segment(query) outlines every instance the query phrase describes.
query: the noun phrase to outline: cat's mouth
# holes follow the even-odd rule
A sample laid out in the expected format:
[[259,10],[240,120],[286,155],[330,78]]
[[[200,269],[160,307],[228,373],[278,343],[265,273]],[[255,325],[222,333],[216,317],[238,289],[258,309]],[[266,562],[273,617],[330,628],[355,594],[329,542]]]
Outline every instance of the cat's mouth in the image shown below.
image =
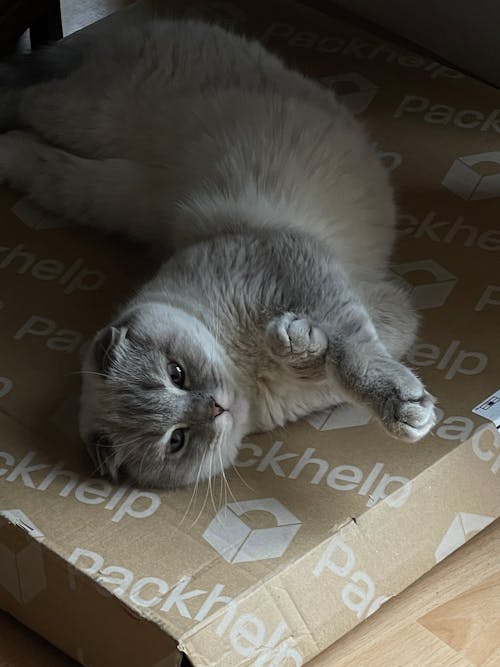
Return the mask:
[[236,394],[232,391],[225,388],[220,391],[216,391],[213,395],[215,403],[213,410],[214,417],[217,418],[222,417],[227,413],[234,417],[236,416],[237,412],[238,399]]
[[223,425],[237,424],[240,428],[245,429],[249,413],[249,406],[247,401],[242,396],[235,393],[226,393],[222,396],[218,396],[215,398],[217,407],[221,410],[216,417],[216,423]]
[[[213,417],[216,425],[223,428],[230,425],[234,420],[234,416],[232,412],[232,405],[230,401],[224,396],[224,399],[216,400],[213,409]],[[222,407],[222,405],[229,406],[227,407]]]

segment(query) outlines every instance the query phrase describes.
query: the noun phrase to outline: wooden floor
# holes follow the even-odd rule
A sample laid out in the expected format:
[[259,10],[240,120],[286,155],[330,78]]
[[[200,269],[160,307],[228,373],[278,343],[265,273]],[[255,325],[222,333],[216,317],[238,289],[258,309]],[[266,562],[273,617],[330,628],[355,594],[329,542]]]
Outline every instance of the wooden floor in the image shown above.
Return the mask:
[[[500,667],[500,519],[436,567],[402,594],[386,603],[379,611],[310,663],[308,667]],[[76,663],[70,660],[5,614],[0,613],[0,667],[76,667]]]
[[311,663],[309,667],[500,667],[500,519],[428,573],[399,596],[385,604],[377,613],[352,631]]

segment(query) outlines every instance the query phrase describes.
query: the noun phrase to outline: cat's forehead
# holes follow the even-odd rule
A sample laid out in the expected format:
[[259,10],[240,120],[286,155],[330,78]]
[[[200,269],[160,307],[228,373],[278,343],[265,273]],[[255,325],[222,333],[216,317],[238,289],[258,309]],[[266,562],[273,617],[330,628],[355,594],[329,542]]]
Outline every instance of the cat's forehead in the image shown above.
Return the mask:
[[208,336],[208,332],[198,319],[181,309],[162,303],[149,302],[135,307],[124,314],[116,324],[125,327],[129,330],[129,337],[159,345],[168,340],[174,342],[178,340],[187,345],[193,341],[199,340]]
[[213,374],[218,375],[222,370],[223,363],[218,344],[204,327],[192,323],[194,319],[175,309],[171,309],[167,316],[164,308],[161,312],[161,317],[157,317],[153,309],[139,309],[127,316],[123,323],[127,330],[127,349],[122,363],[130,364],[151,370],[167,361],[176,361],[189,373]]
[[203,341],[192,335],[184,334],[173,326],[156,332],[145,331],[141,328],[130,327],[128,334],[128,346],[124,361],[139,364],[145,368],[155,369],[159,367],[166,367],[167,362],[176,362],[181,365],[187,364],[191,366],[195,364],[200,371],[206,366],[207,360]]

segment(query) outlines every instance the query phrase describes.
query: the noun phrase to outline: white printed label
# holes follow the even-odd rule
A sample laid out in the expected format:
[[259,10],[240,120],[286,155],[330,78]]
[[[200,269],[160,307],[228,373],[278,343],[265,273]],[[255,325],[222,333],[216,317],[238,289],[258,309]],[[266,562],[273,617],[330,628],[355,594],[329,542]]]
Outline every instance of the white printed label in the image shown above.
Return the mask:
[[496,392],[483,401],[472,410],[473,413],[485,418],[492,422],[499,431],[500,429],[500,390],[497,390]]

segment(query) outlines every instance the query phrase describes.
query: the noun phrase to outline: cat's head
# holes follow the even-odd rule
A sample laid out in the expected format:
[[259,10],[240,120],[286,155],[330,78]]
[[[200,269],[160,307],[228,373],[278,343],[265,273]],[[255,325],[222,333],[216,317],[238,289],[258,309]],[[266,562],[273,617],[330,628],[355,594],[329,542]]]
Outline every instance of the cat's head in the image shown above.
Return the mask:
[[80,408],[80,433],[99,472],[115,479],[120,475],[140,485],[173,488],[190,484],[218,473],[234,461],[246,427],[247,409],[245,401],[239,396],[232,367],[223,350],[205,326],[196,318],[177,308],[157,303],[149,303],[133,309],[116,323],[98,332],[86,354],[83,365],[83,381]]

